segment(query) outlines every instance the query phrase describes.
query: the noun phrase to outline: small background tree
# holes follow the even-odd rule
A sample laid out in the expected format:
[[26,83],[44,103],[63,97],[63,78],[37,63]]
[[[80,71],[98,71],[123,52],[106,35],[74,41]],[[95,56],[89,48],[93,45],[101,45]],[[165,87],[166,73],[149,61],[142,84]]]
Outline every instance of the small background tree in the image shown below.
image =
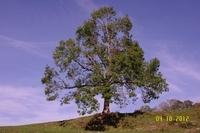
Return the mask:
[[65,41],[60,41],[60,44],[56,48],[53,54],[53,57],[55,61],[56,67],[53,68],[48,66],[45,69],[44,77],[42,78],[42,82],[45,86],[45,93],[48,100],[60,99],[61,104],[67,104],[71,101],[75,101],[78,106],[78,112],[83,115],[86,113],[90,113],[99,110],[99,103],[96,96],[101,96],[104,100],[103,113],[110,113],[110,103],[114,103],[121,106],[127,104],[129,100],[135,101],[137,97],[136,90],[139,89],[142,94],[142,98],[145,103],[149,102],[153,99],[158,98],[161,93],[168,90],[166,81],[159,70],[160,63],[158,59],[156,58],[146,62],[144,58],[144,53],[138,42],[133,39],[130,32],[133,26],[130,19],[127,15],[122,17],[118,15],[112,7],[103,7],[93,12],[88,20],[83,23],[77,30],[75,39],[69,39]]
[[184,107],[187,108],[191,108],[193,106],[193,102],[189,100],[186,100],[182,103],[184,103]]
[[166,101],[161,103],[159,106],[159,110],[165,111],[174,110],[181,110],[185,108],[191,108],[193,106],[193,102],[189,100],[182,101],[175,99],[170,99]]
[[150,112],[154,109],[150,109],[152,108],[148,105],[144,105],[142,106],[141,106],[139,110],[143,112]]

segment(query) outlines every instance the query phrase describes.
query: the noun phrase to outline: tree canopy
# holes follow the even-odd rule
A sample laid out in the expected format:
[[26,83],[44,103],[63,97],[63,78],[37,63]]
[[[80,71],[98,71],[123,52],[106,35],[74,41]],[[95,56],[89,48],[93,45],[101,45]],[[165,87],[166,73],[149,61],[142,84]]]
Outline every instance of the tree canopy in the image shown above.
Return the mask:
[[168,91],[168,86],[165,79],[159,69],[160,63],[158,59],[154,58],[147,62],[144,57],[144,53],[138,42],[132,37],[131,30],[133,25],[128,15],[124,16],[118,16],[116,11],[111,7],[103,7],[93,12],[92,11],[90,18],[77,28],[76,33],[76,38],[70,38],[64,41],[60,41],[59,45],[55,49],[53,56],[56,66],[54,67],[46,66],[42,82],[45,86],[45,93],[48,100],[54,100],[59,99],[62,104],[67,104],[73,101],[77,104],[79,113],[83,115],[91,112],[99,110],[100,104],[96,96],[101,96],[104,100],[103,113],[109,113],[110,111],[109,106],[111,102],[121,106],[129,103],[130,99],[134,102],[137,98],[136,90],[141,90],[142,98],[145,103],[149,102],[153,99],[157,99],[162,92]]

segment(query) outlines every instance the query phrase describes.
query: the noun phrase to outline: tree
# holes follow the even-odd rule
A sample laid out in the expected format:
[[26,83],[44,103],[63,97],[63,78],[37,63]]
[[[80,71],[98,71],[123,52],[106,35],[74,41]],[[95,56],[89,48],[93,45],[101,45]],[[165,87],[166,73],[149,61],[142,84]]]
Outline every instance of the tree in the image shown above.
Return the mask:
[[160,61],[156,58],[146,62],[144,58],[144,53],[138,42],[133,39],[131,33],[132,25],[131,21],[127,15],[122,17],[118,16],[115,10],[111,7],[103,7],[93,12],[88,20],[83,23],[77,30],[75,39],[69,39],[65,41],[60,41],[53,54],[53,58],[55,61],[56,66],[52,67],[46,66],[42,82],[45,86],[45,93],[47,97],[47,100],[54,100],[59,99],[62,104],[67,104],[74,100],[78,107],[78,112],[83,115],[86,113],[91,113],[98,110],[100,105],[96,97],[97,96],[101,96],[104,100],[103,113],[110,113],[110,103],[114,103],[121,106],[127,104],[129,100],[135,101],[137,97],[135,90],[140,89],[142,94],[143,101],[146,103],[154,99],[158,98],[161,93],[168,90],[166,81],[159,70]]
[[163,102],[159,105],[159,109],[164,111],[175,110],[180,110],[186,108],[191,108],[193,106],[193,102],[189,100],[182,101],[175,99],[170,99],[165,102]]
[[189,100],[186,100],[182,103],[184,103],[184,107],[187,108],[191,108],[193,106],[193,102]]
[[168,101],[169,105],[171,110],[180,110],[184,108],[184,103],[182,101],[175,99],[171,99],[169,100]]
[[165,102],[161,102],[156,110],[161,111],[166,111],[170,110],[170,106],[171,107],[169,103],[164,101]]
[[151,112],[153,109],[148,105],[144,105],[142,106],[141,106],[139,110],[143,112]]

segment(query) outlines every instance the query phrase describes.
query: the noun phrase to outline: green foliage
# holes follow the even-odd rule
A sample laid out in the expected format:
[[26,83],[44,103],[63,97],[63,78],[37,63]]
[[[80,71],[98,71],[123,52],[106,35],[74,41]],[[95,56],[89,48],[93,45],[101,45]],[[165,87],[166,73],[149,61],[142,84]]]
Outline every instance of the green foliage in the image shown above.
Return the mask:
[[45,86],[45,92],[48,100],[53,100],[60,99],[61,104],[67,104],[74,100],[77,104],[79,109],[78,112],[83,115],[87,113],[91,113],[99,109],[99,104],[95,96],[101,95],[104,100],[110,103],[113,102],[120,105],[127,105],[129,100],[135,101],[138,98],[135,92],[138,88],[142,93],[143,102],[149,102],[153,99],[158,98],[161,93],[168,90],[166,81],[159,71],[160,62],[157,58],[147,61],[144,58],[144,53],[138,42],[132,39],[132,35],[130,32],[133,26],[131,21],[128,16],[118,16],[116,11],[111,7],[103,7],[92,13],[90,18],[81,25],[76,31],[76,39],[69,39],[65,41],[60,41],[53,54],[53,58],[57,67],[52,68],[47,65],[42,82]]

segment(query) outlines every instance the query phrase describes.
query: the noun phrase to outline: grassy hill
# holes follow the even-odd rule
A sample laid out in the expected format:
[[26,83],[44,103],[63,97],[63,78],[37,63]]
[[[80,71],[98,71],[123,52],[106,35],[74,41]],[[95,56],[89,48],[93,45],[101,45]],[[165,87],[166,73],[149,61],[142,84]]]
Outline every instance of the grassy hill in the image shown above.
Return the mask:
[[[110,126],[109,125],[109,124],[105,126],[106,131],[103,132],[108,133],[200,133],[200,106],[196,106],[191,108],[186,109],[170,111],[154,112],[138,113],[138,112],[126,114],[114,113],[113,114],[117,116],[116,127]],[[0,133],[91,133],[100,132],[98,131],[85,131],[85,128],[88,122],[92,119],[94,119],[94,115],[89,117],[85,117],[72,120],[60,121],[47,123],[27,125],[23,126],[1,127],[0,128]],[[98,115],[96,115],[97,119]]]

